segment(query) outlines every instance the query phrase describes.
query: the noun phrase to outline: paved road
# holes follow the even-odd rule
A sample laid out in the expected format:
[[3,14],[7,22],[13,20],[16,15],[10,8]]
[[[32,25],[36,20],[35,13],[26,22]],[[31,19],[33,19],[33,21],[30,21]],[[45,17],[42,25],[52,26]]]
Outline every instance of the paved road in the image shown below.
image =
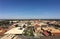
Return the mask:
[[32,37],[28,37],[19,35],[15,35],[11,34],[12,35],[6,35],[1,38],[0,39],[60,39],[60,36],[53,36],[45,37],[45,36],[38,38]]
[[24,39],[60,39],[60,36],[54,36],[44,37],[46,36],[38,38],[32,37],[24,37],[18,36],[17,39],[21,39],[19,38]]
[[16,35],[10,34],[9,35],[5,35],[1,38],[0,39],[11,39]]

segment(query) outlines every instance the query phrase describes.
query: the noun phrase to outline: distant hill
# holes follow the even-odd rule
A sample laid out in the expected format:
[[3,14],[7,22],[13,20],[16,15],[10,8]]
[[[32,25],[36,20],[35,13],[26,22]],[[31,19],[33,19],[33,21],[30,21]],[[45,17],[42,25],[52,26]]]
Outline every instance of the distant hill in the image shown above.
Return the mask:
[[10,21],[8,20],[13,20],[11,21],[16,20],[43,20],[54,21],[60,21],[60,19],[0,19],[0,21],[6,20]]

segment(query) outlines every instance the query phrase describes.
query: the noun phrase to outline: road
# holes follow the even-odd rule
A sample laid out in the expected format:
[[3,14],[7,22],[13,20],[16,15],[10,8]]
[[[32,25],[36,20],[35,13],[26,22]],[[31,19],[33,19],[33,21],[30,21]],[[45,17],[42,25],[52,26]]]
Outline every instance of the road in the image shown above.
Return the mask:
[[16,35],[10,34],[11,35],[6,35],[1,38],[0,39],[60,39],[60,36],[50,36],[46,37],[44,36],[39,38],[33,37],[29,37],[20,35]]
[[9,34],[11,35],[6,35],[1,38],[0,39],[26,39],[28,38],[21,35],[17,35]]
[[16,35],[10,34],[9,35],[5,35],[0,39],[11,39]]

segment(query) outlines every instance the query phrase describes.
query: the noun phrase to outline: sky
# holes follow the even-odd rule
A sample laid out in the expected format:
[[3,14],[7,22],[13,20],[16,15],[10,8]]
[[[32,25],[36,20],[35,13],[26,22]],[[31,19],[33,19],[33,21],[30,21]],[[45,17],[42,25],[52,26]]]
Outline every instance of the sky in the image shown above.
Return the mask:
[[0,0],[0,19],[15,19],[28,18],[33,18],[46,19],[60,19],[60,0]]

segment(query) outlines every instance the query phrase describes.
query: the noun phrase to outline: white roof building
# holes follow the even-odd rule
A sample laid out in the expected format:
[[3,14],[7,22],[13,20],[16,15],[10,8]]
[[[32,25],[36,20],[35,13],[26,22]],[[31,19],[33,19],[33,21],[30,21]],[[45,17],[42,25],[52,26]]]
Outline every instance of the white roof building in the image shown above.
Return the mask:
[[16,27],[14,28],[13,28],[5,33],[3,34],[22,34],[25,28],[22,28],[20,31],[20,27]]

